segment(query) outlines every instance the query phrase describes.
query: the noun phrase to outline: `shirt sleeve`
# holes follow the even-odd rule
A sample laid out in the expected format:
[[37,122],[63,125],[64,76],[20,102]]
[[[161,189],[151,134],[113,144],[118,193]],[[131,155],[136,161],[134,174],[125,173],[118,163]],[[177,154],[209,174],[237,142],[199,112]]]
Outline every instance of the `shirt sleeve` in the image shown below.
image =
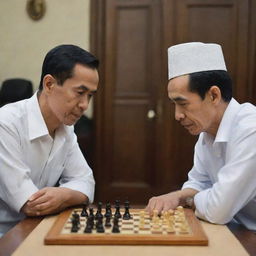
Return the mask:
[[234,133],[234,140],[229,144],[225,158],[226,162],[224,166],[219,170],[217,182],[214,183],[211,188],[203,190],[196,194],[194,199],[196,207],[196,213],[200,218],[205,219],[213,223],[224,224],[228,222],[251,200],[256,196],[256,173],[255,169],[256,163],[256,150],[255,146],[256,136],[256,132],[253,128],[252,130],[246,130],[240,131],[238,136]]
[[17,212],[19,212],[21,208],[26,202],[31,195],[35,193],[38,189],[30,178],[30,170],[28,166],[22,161],[22,150],[21,150],[19,133],[15,127],[11,125],[7,125],[0,123],[0,161],[1,165],[0,170],[0,192],[1,198],[9,207]]
[[73,134],[73,141],[71,149],[66,158],[64,170],[61,176],[60,182],[60,186],[72,189],[80,192],[86,195],[89,199],[90,203],[92,203],[94,198],[95,182],[92,171],[85,159],[81,151],[77,142],[76,134]]

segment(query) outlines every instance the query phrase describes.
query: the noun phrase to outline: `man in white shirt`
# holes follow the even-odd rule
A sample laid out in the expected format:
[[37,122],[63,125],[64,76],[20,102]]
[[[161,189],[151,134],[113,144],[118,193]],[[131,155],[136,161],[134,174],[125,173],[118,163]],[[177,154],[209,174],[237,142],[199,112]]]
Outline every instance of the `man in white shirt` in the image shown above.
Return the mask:
[[[99,80],[98,71],[98,61],[93,55],[77,46],[71,45],[60,45],[48,52],[44,60],[39,90],[29,99],[6,105],[0,109],[0,233],[5,233],[20,220],[26,216],[38,216],[58,212],[69,206],[93,201],[95,181],[91,170],[79,149],[73,126],[87,108],[90,99],[97,90]],[[58,181],[60,186],[55,186]]]
[[200,135],[195,147],[194,164],[188,175],[188,181],[183,184],[182,190],[151,198],[148,203],[147,209],[150,213],[155,209],[159,212],[175,208],[179,205],[188,205],[195,209],[197,216],[210,222],[218,224],[224,224],[229,222],[233,219],[252,230],[256,230],[256,149],[255,145],[256,139],[256,107],[248,103],[240,104],[232,97],[232,83],[227,72],[221,48],[218,44],[206,44],[194,42],[173,46],[168,49],[169,78],[168,89],[168,97],[175,103],[175,117],[178,122],[193,135]]

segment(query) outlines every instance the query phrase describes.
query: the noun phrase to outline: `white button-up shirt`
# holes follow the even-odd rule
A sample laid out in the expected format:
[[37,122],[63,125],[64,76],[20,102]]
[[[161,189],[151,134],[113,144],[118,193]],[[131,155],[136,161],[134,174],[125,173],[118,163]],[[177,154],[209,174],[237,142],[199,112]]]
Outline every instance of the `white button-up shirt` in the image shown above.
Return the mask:
[[190,172],[188,181],[184,183],[183,188],[192,188],[201,191],[195,195],[194,201],[196,206],[196,213],[200,218],[205,219],[213,223],[224,224],[234,219],[244,225],[249,229],[256,230],[256,107],[248,103],[240,104],[232,98],[225,112],[215,138],[206,133],[201,133],[195,147],[194,162],[194,166]]
[[92,172],[81,152],[78,145],[76,136],[73,131],[73,126],[62,125],[55,133],[54,140],[49,134],[41,112],[36,93],[29,99],[20,101],[0,108],[0,233],[5,232],[25,216],[20,211],[21,207],[25,204],[29,197],[41,188],[55,186],[59,179],[60,186],[72,189],[81,192],[87,196],[92,203],[93,200],[95,183]]

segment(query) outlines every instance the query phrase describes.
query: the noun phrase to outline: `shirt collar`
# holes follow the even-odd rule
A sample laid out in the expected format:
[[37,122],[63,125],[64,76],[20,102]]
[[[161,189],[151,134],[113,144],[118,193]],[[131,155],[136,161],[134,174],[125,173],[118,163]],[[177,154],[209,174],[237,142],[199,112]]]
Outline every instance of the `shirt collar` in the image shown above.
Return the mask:
[[225,111],[219,126],[215,139],[211,136],[205,132],[204,131],[203,141],[204,143],[208,143],[211,141],[212,143],[221,142],[227,142],[229,139],[231,133],[231,129],[233,126],[233,120],[235,117],[239,109],[240,105],[234,98],[232,98],[227,107]]
[[[42,114],[39,103],[37,95],[38,91],[28,100],[27,106],[28,120],[29,140],[33,140],[40,137],[48,135],[50,136],[49,132],[43,117]],[[62,125],[56,130],[55,135],[55,139],[60,137],[62,139],[58,139],[58,141],[62,141],[68,134],[70,129],[67,125]]]
[[37,95],[37,91],[28,101],[27,105],[28,121],[29,139],[32,140],[39,137],[50,134],[49,133],[43,117],[41,111],[38,100]]

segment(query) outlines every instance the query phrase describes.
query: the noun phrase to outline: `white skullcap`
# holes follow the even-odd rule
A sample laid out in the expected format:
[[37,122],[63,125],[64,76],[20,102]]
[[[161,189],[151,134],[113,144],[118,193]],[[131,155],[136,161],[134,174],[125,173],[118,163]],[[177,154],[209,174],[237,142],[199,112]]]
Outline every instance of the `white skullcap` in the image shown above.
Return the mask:
[[168,78],[171,79],[175,77],[196,72],[204,71],[217,70],[223,70],[227,71],[222,51],[221,46],[217,44],[207,43],[207,44],[199,42],[192,42],[190,43],[186,43],[175,45],[169,48],[168,49]]

